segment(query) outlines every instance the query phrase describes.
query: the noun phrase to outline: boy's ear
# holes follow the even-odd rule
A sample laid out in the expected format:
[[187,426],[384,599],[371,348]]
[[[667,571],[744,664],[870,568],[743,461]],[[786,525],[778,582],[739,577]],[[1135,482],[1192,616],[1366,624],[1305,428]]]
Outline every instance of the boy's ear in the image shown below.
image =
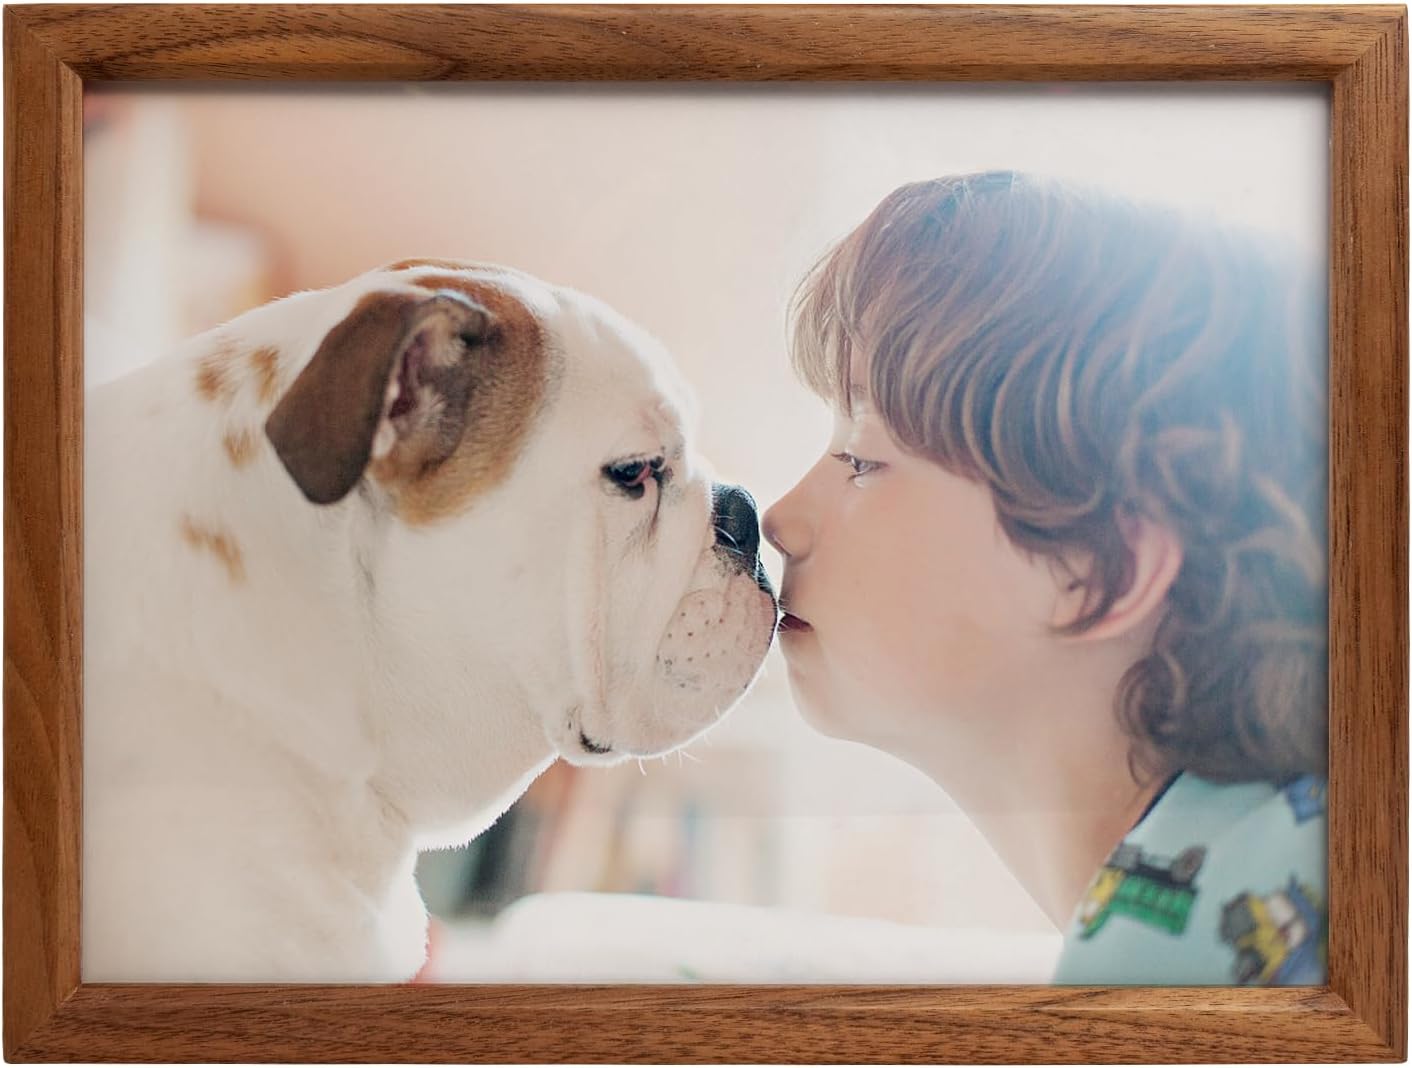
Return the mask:
[[[1132,511],[1120,511],[1118,519],[1119,528],[1132,555],[1133,567],[1131,581],[1125,591],[1115,599],[1105,614],[1088,628],[1072,636],[1072,640],[1105,640],[1123,635],[1153,617],[1160,609],[1180,570],[1184,556],[1182,543],[1167,526]],[[1066,583],[1056,601],[1054,625],[1064,626],[1079,618],[1083,611],[1084,589],[1080,583]]]

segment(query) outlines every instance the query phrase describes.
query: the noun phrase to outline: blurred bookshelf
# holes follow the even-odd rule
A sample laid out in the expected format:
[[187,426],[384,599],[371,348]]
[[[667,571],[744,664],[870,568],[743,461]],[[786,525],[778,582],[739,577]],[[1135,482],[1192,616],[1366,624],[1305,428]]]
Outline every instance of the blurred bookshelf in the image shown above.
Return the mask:
[[556,761],[490,829],[461,849],[423,853],[417,868],[418,879],[430,910],[444,919],[488,919],[528,894],[576,891],[642,894],[749,904],[772,904],[780,898],[780,828],[766,816],[773,809],[772,758],[766,752],[713,748],[709,762],[631,763],[607,769],[581,769]]
[[804,724],[789,699],[785,671],[772,651],[765,675],[723,722],[680,754],[605,768],[581,769],[558,760],[490,829],[462,849],[422,854],[417,876],[430,911],[443,924],[488,924],[515,902],[537,895],[575,893],[635,895],[873,919],[903,924],[1047,934],[1054,927],[1014,880],[970,822],[930,780],[911,767],[866,747],[823,737]]
[[556,761],[490,829],[462,849],[422,854],[417,873],[432,919],[425,982],[901,982],[1048,982],[1060,937],[963,815],[921,774],[869,749],[817,736],[799,721],[776,679],[767,681],[689,753],[608,768],[581,769]]

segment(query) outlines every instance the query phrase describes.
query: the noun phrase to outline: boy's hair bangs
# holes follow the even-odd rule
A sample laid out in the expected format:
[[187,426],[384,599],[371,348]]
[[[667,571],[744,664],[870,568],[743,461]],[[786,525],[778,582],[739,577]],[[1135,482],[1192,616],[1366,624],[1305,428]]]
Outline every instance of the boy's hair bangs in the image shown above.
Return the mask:
[[846,412],[851,412],[850,389],[854,332],[849,322],[850,308],[845,307],[843,297],[849,290],[840,283],[840,276],[852,276],[851,265],[860,235],[856,231],[816,262],[794,293],[789,308],[791,362],[796,373],[807,387],[827,403]]

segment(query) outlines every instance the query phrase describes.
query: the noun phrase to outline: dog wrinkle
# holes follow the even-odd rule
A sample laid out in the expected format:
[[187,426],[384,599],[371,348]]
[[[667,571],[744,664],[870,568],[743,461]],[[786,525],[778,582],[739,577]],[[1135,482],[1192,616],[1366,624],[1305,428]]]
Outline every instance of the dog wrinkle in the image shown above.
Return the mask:
[[183,540],[195,550],[209,552],[224,565],[232,585],[238,585],[244,582],[246,577],[241,550],[232,537],[222,531],[203,527],[197,524],[190,515],[182,515],[180,530]]
[[370,605],[376,597],[376,585],[373,570],[365,555],[360,551],[355,556],[355,564],[358,570],[359,586],[364,603]]
[[393,272],[423,268],[433,268],[441,270],[458,271],[479,269],[483,266],[469,261],[461,261],[449,259],[427,258],[409,258],[387,265],[379,269],[384,271]]

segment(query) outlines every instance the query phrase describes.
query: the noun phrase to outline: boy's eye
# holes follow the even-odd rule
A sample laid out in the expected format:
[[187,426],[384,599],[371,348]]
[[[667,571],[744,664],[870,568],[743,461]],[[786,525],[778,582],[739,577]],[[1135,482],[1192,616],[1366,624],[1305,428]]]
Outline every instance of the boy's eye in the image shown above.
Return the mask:
[[862,459],[846,451],[838,453],[831,454],[832,458],[849,465],[852,469],[855,479],[878,469],[883,465],[878,462]]

